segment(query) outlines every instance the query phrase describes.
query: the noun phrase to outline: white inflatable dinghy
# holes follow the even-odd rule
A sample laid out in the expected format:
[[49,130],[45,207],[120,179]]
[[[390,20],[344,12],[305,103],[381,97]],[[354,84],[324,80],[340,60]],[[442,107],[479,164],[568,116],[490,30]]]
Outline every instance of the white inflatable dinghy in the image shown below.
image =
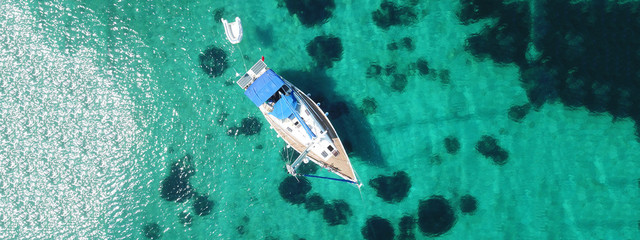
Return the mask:
[[243,32],[240,18],[236,17],[234,22],[230,23],[226,20],[224,18],[220,18],[224,26],[225,32],[227,38],[232,44],[236,44],[240,42],[241,41],[243,36]]

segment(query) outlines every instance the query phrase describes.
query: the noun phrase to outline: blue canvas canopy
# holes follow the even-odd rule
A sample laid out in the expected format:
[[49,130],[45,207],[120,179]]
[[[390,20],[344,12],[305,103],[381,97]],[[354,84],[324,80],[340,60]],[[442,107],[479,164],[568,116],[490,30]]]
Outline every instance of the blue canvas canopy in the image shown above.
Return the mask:
[[[254,81],[245,91],[245,95],[258,107],[261,105],[274,95],[285,84],[284,80],[273,71],[270,68]],[[270,114],[280,119],[284,119],[290,117],[292,114],[300,122],[311,139],[315,138],[316,136],[302,118],[295,110],[299,104],[297,99],[292,95],[296,93],[291,92],[291,94],[281,96],[279,100],[273,105],[273,110]]]
[[291,94],[288,95],[283,95],[274,105],[273,110],[270,114],[274,116],[279,119],[284,119],[290,117],[293,113],[291,108],[296,109],[297,105],[297,101],[296,100]]
[[293,95],[296,93],[292,93],[288,95],[282,95],[280,99],[274,105],[273,110],[270,114],[280,119],[289,118],[292,114],[296,118],[305,130],[311,139],[315,138],[316,136],[309,127],[299,114],[295,110],[298,105],[297,99]]
[[284,85],[286,84],[284,82],[273,70],[269,69],[259,77],[246,89],[245,94],[255,105],[259,107],[261,105],[266,101]]

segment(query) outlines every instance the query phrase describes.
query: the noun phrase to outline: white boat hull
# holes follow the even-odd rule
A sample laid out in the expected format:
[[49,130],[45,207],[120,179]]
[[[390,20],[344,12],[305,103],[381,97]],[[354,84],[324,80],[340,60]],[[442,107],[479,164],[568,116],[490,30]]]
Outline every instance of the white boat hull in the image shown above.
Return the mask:
[[[245,90],[245,95],[250,98],[259,109],[271,126],[286,143],[304,156],[318,165],[332,172],[346,180],[358,186],[362,185],[357,177],[344,147],[334,128],[327,117],[317,104],[303,92],[268,68],[263,61],[259,61],[236,83]],[[299,162],[288,171],[295,175],[295,168]]]
[[227,38],[232,44],[236,44],[240,42],[242,39],[243,35],[243,31],[240,18],[236,17],[234,22],[229,23],[228,21],[223,18],[221,20],[224,26],[225,32]]

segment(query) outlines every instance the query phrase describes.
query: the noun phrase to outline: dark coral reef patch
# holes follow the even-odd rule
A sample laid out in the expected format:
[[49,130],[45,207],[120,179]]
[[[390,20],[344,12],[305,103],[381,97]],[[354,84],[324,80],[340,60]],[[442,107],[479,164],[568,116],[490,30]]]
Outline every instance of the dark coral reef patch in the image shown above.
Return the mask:
[[340,225],[344,225],[348,223],[348,218],[353,215],[352,211],[349,205],[345,201],[341,200],[333,200],[330,204],[326,204],[323,209],[323,217],[327,223],[331,226]]
[[444,142],[445,148],[449,154],[455,154],[459,151],[460,147],[460,143],[458,139],[455,137],[451,136],[444,138]]
[[395,235],[393,227],[389,220],[382,218],[378,216],[372,216],[366,221],[366,225],[360,230],[364,238],[368,240],[393,240]]
[[193,204],[194,212],[199,216],[205,216],[210,214],[214,206],[214,202],[213,201],[208,199],[208,197],[204,195],[200,195],[195,198]]
[[336,8],[334,0],[284,0],[286,7],[291,15],[296,15],[302,24],[307,27],[311,27],[317,25],[319,25],[327,21],[332,16],[333,10]]
[[476,22],[480,19],[492,17],[496,17],[499,13],[499,9],[501,9],[502,5],[502,1],[490,0],[461,0],[461,9],[458,15],[459,19],[465,24],[468,24]]
[[193,196],[195,191],[189,182],[189,178],[193,175],[195,171],[191,165],[191,157],[188,153],[187,155],[174,163],[171,166],[170,174],[162,181],[160,190],[161,192],[161,197],[168,201],[179,202],[184,202]]
[[224,112],[223,112],[219,114],[217,119],[216,122],[219,125],[223,125],[227,119],[229,115],[228,113]]
[[225,51],[220,48],[216,47],[211,47],[201,53],[199,57],[200,61],[200,66],[206,74],[207,74],[211,77],[217,77],[221,76],[228,67],[227,55]]
[[303,204],[306,200],[306,195],[311,189],[311,184],[306,178],[302,177],[297,178],[292,176],[288,176],[281,182],[278,189],[281,196],[284,200],[292,204]]
[[460,198],[460,206],[461,212],[466,213],[472,213],[476,211],[477,207],[477,202],[476,198],[468,194],[465,195]]
[[362,100],[362,103],[360,108],[361,112],[365,115],[368,115],[376,113],[377,109],[377,101],[372,97],[367,97]]
[[441,164],[443,160],[441,156],[439,154],[435,154],[431,156],[430,156],[429,160],[431,164],[437,165]]
[[218,20],[224,17],[225,13],[225,9],[226,8],[223,7],[215,9],[213,13],[214,19],[217,19]]
[[417,60],[415,66],[416,64],[416,68],[417,68],[420,75],[428,75],[430,71],[427,60],[423,58],[421,58]]
[[374,188],[377,192],[377,196],[382,198],[385,201],[389,203],[396,203],[402,201],[408,194],[409,190],[411,187],[411,182],[410,178],[406,172],[402,171],[398,171],[391,176],[385,176],[381,175],[374,179],[370,180],[369,185]]
[[391,51],[394,51],[399,49],[398,43],[394,42],[387,44],[387,49]]
[[236,231],[239,233],[237,234],[243,235],[247,233],[248,231],[247,227],[250,221],[250,218],[248,216],[244,216],[242,219],[242,224],[237,226],[236,229]]
[[248,136],[253,135],[260,133],[262,127],[262,123],[257,118],[253,117],[250,117],[242,119],[241,124],[239,127],[232,127],[228,129],[227,134],[227,135],[231,136],[235,136],[240,134]]
[[493,8],[496,1],[463,1],[468,2],[482,3],[479,7],[478,15],[468,16],[461,16],[462,21],[474,21],[476,17],[488,15],[493,15],[500,16],[496,24],[492,27],[486,27],[478,34],[474,34],[467,39],[467,50],[477,57],[489,57],[498,63],[515,63],[519,65],[526,63],[525,58],[525,52],[528,46],[530,21],[529,16],[529,5],[520,3],[511,3],[499,8]]
[[193,221],[193,217],[190,212],[186,211],[182,211],[178,216],[179,220],[182,225],[186,227],[190,227],[191,226]]
[[389,1],[384,1],[376,11],[372,12],[372,18],[375,24],[379,27],[383,29],[388,29],[392,26],[409,25],[414,23],[417,19],[417,15],[411,7],[407,6],[397,5],[396,3]]
[[411,51],[415,50],[415,44],[413,43],[413,39],[409,37],[403,37],[399,42],[395,42],[395,41],[388,44],[387,45],[387,49],[391,51],[399,50],[401,48],[399,47],[404,47],[406,50]]
[[[640,105],[640,73],[637,67],[640,63],[640,24],[637,19],[640,3],[636,1],[537,1],[531,5],[527,2],[476,0],[462,0],[462,8],[459,14],[460,20],[465,24],[484,19],[498,19],[493,24],[468,39],[468,50],[477,57],[489,57],[494,61],[500,63],[514,63],[520,67],[521,81],[533,108],[538,108],[546,102],[559,100],[565,105],[572,108],[583,107],[594,113],[608,112],[615,118],[629,117],[636,121],[636,134],[640,134],[640,108],[634,107]],[[531,6],[537,10],[532,13]]]
[[399,92],[403,92],[408,84],[408,80],[406,75],[404,74],[393,74],[392,77],[392,81],[391,86],[393,90]]
[[142,231],[145,237],[149,239],[160,239],[162,232],[159,225],[156,223],[148,223],[150,224],[146,224],[143,228]]
[[307,209],[309,211],[313,211],[320,210],[324,208],[325,202],[323,198],[318,194],[316,194],[314,193],[308,197],[305,203],[305,209]]
[[382,66],[376,63],[371,63],[369,67],[367,68],[366,72],[366,76],[369,78],[380,76],[382,74],[382,70],[383,70]]
[[401,39],[402,46],[404,46],[407,50],[411,51],[415,50],[415,46],[413,42],[412,38],[408,37],[405,37]]
[[448,84],[450,81],[450,70],[446,69],[443,69],[438,72],[438,76],[443,84]]
[[526,104],[520,105],[515,105],[509,108],[508,115],[509,119],[510,119],[516,122],[521,122],[526,116],[529,112],[531,108],[531,104],[527,103]]
[[239,130],[239,133],[246,135],[251,135],[258,134],[261,130],[262,124],[257,118],[253,117],[248,117],[250,118],[244,118],[241,123],[241,126]]
[[418,225],[421,231],[426,235],[430,237],[439,236],[447,232],[452,228],[456,221],[456,217],[452,208],[449,202],[441,196],[433,196],[426,200],[420,201],[418,213]]
[[499,164],[497,165],[502,165],[506,164],[509,156],[508,152],[498,145],[498,140],[491,136],[483,135],[476,145],[476,150],[484,156],[492,159],[494,163]]
[[243,235],[246,234],[247,231],[244,225],[238,225],[240,226],[236,226],[236,231],[237,231],[239,235]]
[[308,43],[306,47],[307,52],[316,63],[317,67],[324,69],[333,67],[334,62],[338,61],[342,58],[343,48],[340,38],[334,36],[326,35],[322,36],[318,36]]
[[389,63],[391,64],[387,64],[384,68],[384,74],[388,76],[396,73],[397,69],[397,66],[393,63]]
[[399,226],[399,232],[398,239],[401,240],[411,240],[415,239],[414,231],[415,227],[415,220],[413,216],[412,216],[406,215],[408,216],[404,216],[400,219]]

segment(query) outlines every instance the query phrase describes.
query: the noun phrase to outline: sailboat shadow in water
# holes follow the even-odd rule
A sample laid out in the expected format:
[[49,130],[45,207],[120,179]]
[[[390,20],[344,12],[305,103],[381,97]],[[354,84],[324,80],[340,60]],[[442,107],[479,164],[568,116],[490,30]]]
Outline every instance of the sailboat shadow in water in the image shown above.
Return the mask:
[[280,72],[280,75],[305,92],[310,93],[313,100],[321,104],[321,108],[329,113],[328,117],[331,121],[336,131],[343,141],[347,152],[352,156],[357,156],[367,163],[381,167],[387,166],[386,165],[377,141],[373,136],[371,126],[364,116],[359,110],[355,104],[348,101],[342,96],[335,92],[335,80],[327,76],[325,72],[321,70],[304,71],[296,70],[285,70]]

